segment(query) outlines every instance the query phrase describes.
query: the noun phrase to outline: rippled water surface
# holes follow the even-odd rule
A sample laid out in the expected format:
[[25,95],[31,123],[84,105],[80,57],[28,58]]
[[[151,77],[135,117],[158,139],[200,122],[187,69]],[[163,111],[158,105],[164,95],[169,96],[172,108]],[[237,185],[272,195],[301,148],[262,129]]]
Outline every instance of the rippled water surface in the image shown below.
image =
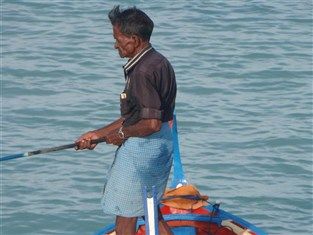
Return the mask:
[[[1,2],[2,24],[2,151],[3,155],[70,143],[85,131],[103,126],[119,115],[119,93],[123,87],[123,74],[121,66],[126,62],[114,50],[110,24],[106,15],[114,5],[130,6],[135,5],[147,12],[156,23],[151,43],[172,62],[177,75],[178,91],[176,112],[178,117],[182,158],[188,179],[213,200],[220,200],[224,209],[242,217],[272,234],[296,234],[309,235],[313,233],[312,208],[312,1],[159,1],[155,2],[145,1],[23,1],[7,0]],[[100,205],[102,186],[113,157],[115,147],[102,144],[93,152],[78,152],[67,150],[26,159],[17,159],[1,163],[1,234],[9,235],[24,234],[40,235],[45,234],[91,234],[113,219],[102,213]]]

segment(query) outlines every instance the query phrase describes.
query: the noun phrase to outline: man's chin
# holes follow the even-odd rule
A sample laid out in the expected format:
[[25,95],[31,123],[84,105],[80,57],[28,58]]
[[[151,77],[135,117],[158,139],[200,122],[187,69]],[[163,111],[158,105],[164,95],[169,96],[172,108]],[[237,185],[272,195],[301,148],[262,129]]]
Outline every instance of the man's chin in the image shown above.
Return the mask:
[[122,59],[123,58],[126,56],[124,55],[119,51],[119,55]]

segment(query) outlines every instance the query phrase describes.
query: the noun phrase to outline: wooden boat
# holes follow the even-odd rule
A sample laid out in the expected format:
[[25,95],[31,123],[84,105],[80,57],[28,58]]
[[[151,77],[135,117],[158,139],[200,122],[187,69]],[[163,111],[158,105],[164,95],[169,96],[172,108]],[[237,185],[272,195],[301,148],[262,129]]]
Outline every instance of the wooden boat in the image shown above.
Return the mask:
[[[205,205],[195,208],[185,208],[183,209],[164,202],[165,203],[160,205],[164,219],[170,227],[174,235],[267,235],[267,233],[243,219],[221,209],[219,203]],[[180,157],[177,128],[176,123],[176,117],[174,117],[174,121],[172,124],[174,146],[173,159],[173,179],[170,188],[174,189],[180,187],[189,186],[185,178]],[[114,229],[116,225],[112,224],[103,228],[93,235],[111,235],[115,234]],[[145,221],[141,219],[138,219],[137,226],[137,235],[154,234],[158,234],[146,232],[146,228]],[[194,195],[177,195],[176,199],[183,198],[202,202],[204,197],[199,194]]]

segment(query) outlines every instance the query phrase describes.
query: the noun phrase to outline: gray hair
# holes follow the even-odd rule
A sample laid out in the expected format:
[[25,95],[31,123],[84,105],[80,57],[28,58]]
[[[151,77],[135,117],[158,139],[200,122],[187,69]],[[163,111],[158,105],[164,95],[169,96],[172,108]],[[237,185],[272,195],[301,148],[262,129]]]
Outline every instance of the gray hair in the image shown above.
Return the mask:
[[125,10],[120,10],[119,4],[118,6],[113,7],[113,8],[108,14],[108,16],[110,20],[112,25],[120,27],[120,31],[124,34],[130,36],[135,35],[141,38],[145,41],[149,41],[153,30],[154,24],[152,20],[142,11],[138,9],[135,7],[129,8]]

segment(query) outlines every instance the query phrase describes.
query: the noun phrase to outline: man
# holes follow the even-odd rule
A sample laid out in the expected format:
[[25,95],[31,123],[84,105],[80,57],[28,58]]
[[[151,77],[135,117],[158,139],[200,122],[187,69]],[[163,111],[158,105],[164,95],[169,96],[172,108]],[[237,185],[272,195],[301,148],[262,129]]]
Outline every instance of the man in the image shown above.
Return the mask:
[[[121,58],[130,58],[124,67],[125,81],[125,87],[120,96],[121,117],[103,128],[85,133],[76,141],[78,149],[94,149],[96,145],[90,142],[95,139],[104,138],[107,143],[119,146],[116,152],[114,161],[110,170],[104,192],[102,203],[104,212],[116,215],[116,235],[131,235],[136,233],[136,226],[137,218],[144,215],[142,192],[142,187],[147,186],[149,190],[154,184],[158,192],[157,198],[159,202],[165,189],[172,164],[172,134],[167,121],[172,120],[176,94],[176,84],[174,71],[168,60],[151,46],[150,39],[154,25],[152,20],[143,12],[135,7],[123,10],[116,6],[109,12],[108,16],[113,27],[113,35],[115,39],[115,47],[118,51]],[[173,234],[159,212],[159,233],[164,235]]]

